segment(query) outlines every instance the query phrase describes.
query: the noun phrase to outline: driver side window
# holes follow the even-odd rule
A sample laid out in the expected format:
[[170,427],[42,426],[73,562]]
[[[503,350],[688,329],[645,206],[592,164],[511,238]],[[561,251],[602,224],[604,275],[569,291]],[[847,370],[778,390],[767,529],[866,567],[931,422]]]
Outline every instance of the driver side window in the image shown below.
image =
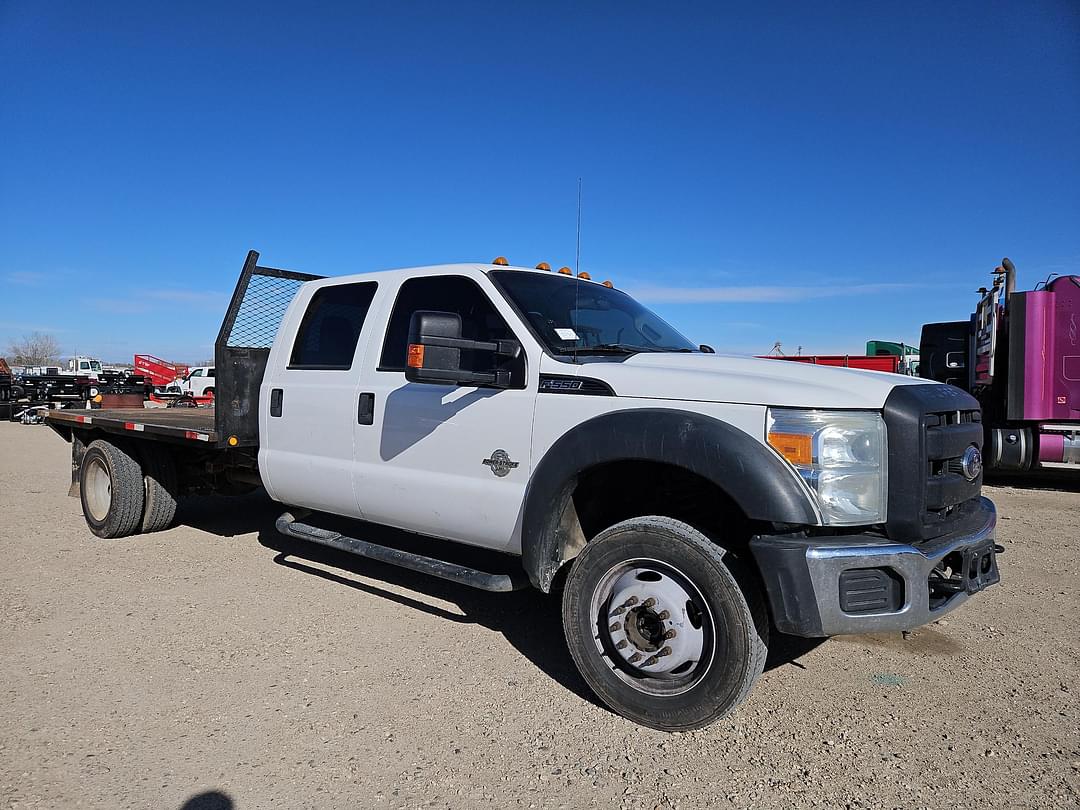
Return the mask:
[[[401,285],[389,321],[381,355],[378,371],[405,371],[408,335],[411,318],[414,312],[425,310],[455,313],[461,317],[463,339],[481,341],[513,340],[517,337],[480,287],[471,279],[460,276],[438,276],[408,279]],[[491,353],[462,351],[461,364],[463,369],[479,371],[491,367]],[[512,387],[525,387],[525,360],[523,352],[519,358],[506,360],[499,366],[511,371]]]

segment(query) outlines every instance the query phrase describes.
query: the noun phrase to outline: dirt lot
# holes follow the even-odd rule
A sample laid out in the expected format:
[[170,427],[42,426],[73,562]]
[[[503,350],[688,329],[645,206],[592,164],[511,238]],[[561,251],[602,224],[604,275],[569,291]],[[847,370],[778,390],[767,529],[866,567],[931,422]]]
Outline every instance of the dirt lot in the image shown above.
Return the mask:
[[944,620],[911,636],[844,637],[817,644],[780,638],[754,694],[734,716],[699,732],[670,736],[637,727],[593,703],[567,656],[555,603],[540,594],[488,595],[371,563],[285,543],[273,532],[274,505],[261,498],[192,500],[172,531],[120,541],[96,540],[84,526],[78,501],[67,497],[69,448],[47,428],[0,423],[0,690],[0,805],[7,807],[181,808],[600,807],[1060,808],[1080,805],[1080,492],[988,488],[1000,508],[1003,583]]

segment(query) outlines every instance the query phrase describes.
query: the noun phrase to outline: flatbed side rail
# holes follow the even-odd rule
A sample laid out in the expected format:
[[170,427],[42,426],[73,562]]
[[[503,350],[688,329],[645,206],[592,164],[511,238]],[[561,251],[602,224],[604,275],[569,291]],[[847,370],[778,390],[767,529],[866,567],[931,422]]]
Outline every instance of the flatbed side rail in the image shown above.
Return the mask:
[[215,432],[218,446],[255,447],[258,443],[258,418],[259,392],[269,353],[286,310],[302,284],[324,277],[258,265],[259,254],[252,249],[247,256],[215,344]]
[[47,424],[66,439],[70,439],[74,430],[91,430],[119,435],[129,435],[133,437],[151,437],[155,440],[212,447],[217,444],[218,436],[213,427],[213,419],[211,413],[198,409],[141,409],[96,410],[52,410],[48,413]]

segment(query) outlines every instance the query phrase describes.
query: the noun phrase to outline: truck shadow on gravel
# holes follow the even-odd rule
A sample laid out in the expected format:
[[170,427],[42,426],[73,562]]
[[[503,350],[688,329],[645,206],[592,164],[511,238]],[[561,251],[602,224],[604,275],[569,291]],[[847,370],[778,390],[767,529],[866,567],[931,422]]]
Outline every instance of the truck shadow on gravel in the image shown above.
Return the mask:
[[[272,561],[283,567],[402,605],[449,622],[479,625],[502,634],[518,652],[548,676],[579,697],[607,710],[595,697],[574,666],[563,635],[559,598],[531,588],[509,593],[486,592],[315,544],[295,540],[278,533],[273,522],[285,509],[260,493],[248,496],[195,498],[182,502],[178,522],[226,538],[256,532],[260,544],[276,553]],[[375,543],[429,556],[495,573],[520,571],[518,557],[448,543],[381,526],[321,515],[309,517],[306,521]],[[765,670],[769,671],[789,664],[805,670],[798,659],[820,644],[822,639],[806,639],[780,634],[773,627]],[[458,606],[460,614],[389,589],[406,589]],[[341,574],[318,566],[336,568]]]

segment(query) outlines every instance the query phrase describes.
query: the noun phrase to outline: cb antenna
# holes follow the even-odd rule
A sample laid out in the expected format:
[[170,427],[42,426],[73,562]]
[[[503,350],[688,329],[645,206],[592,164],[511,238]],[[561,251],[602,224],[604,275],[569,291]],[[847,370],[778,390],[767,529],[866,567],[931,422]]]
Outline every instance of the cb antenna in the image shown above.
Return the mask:
[[581,233],[581,211],[582,189],[582,178],[578,177],[577,200],[577,214],[576,237],[575,270],[575,274],[580,273],[580,255]]

